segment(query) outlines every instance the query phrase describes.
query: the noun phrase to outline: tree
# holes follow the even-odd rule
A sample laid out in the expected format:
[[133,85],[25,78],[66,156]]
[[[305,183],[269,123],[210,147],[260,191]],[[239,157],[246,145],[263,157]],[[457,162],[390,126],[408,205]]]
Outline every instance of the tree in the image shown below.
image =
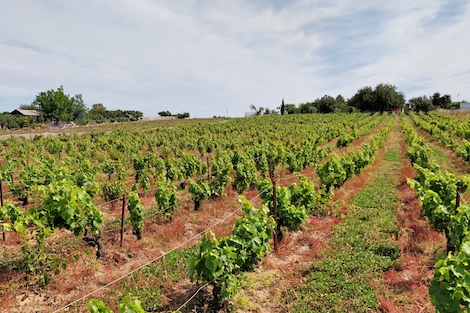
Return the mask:
[[340,93],[335,99],[337,104],[337,108],[342,112],[348,112],[348,113],[352,112],[354,108],[348,106],[343,96]]
[[452,100],[450,95],[447,94],[442,97],[441,98],[441,108],[445,109],[449,109],[450,105],[451,107]]
[[284,102],[284,99],[282,99],[282,102],[280,107],[280,111],[281,115],[284,115],[286,110]]
[[91,119],[94,120],[98,121],[105,120],[107,116],[107,112],[106,108],[103,104],[99,103],[95,104],[93,104],[92,109],[88,110],[90,111],[88,112]]
[[434,108],[438,108],[449,109],[452,102],[451,97],[451,96],[447,94],[441,97],[439,92],[435,92],[432,97],[432,103],[434,107]]
[[408,101],[408,103],[411,109],[412,109],[416,112],[420,112],[421,111],[427,113],[431,110],[433,109],[433,107],[432,100],[428,97],[424,95],[425,96],[421,96],[413,98]]
[[0,129],[5,128],[17,128],[19,127],[17,119],[14,116],[7,112],[3,112],[5,113],[0,113]]
[[306,103],[302,103],[300,104],[298,109],[301,114],[316,113],[318,112],[318,109],[315,102],[308,102]]
[[316,101],[319,104],[317,105],[319,113],[331,113],[335,111],[338,106],[337,105],[336,101],[333,97],[326,95],[320,99]]
[[173,116],[171,115],[173,114],[169,111],[162,111],[158,113],[161,117]]
[[86,107],[80,94],[73,97],[65,94],[62,85],[56,91],[52,90],[41,92],[36,96],[36,98],[31,105],[40,109],[47,117],[55,120],[68,122],[82,117],[86,112]]
[[40,110],[40,108],[36,105],[32,103],[33,104],[21,104],[19,107],[20,109],[25,110]]
[[189,116],[191,115],[187,112],[185,112],[181,114],[179,113],[177,114],[177,118],[179,119],[183,119],[191,117]]
[[71,106],[73,119],[71,120],[79,120],[83,119],[87,111],[87,108],[84,102],[81,94],[78,94],[71,98]]
[[348,105],[352,106],[362,111],[374,111],[376,110],[375,105],[375,95],[373,90],[371,86],[361,87],[357,92],[352,98],[348,100]]
[[382,112],[387,111],[395,110],[404,106],[405,102],[405,98],[403,93],[396,91],[396,87],[394,85],[386,84],[378,84],[374,90],[377,110]]
[[300,113],[299,107],[298,109],[295,104],[286,104],[285,107],[285,112],[287,112],[287,114],[296,114]]
[[369,86],[359,89],[357,93],[348,101],[348,105],[354,106],[362,111],[381,111],[379,112],[394,110],[398,108],[402,108],[405,103],[405,98],[403,93],[397,91],[395,86],[388,84],[379,84],[373,89]]
[[261,107],[257,108],[256,106],[252,104],[251,106],[250,104],[250,109],[255,112],[255,115],[260,116],[264,109],[265,108]]
[[432,105],[437,108],[438,106],[439,108],[441,104],[440,102],[440,98],[441,100],[440,94],[439,92],[435,92],[432,97]]

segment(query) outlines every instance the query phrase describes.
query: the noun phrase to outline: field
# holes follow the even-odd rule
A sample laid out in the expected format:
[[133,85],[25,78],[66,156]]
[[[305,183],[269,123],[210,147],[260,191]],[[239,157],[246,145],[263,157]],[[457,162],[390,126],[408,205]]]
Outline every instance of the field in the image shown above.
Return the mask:
[[136,298],[147,312],[410,312],[460,312],[469,309],[470,287],[463,282],[470,279],[467,250],[470,209],[466,204],[470,155],[470,130],[467,118],[433,113],[428,115],[347,114],[267,116],[249,118],[150,122],[77,129],[73,132],[49,136],[39,130],[26,132],[26,138],[7,133],[0,150],[0,183],[2,200],[0,226],[4,234],[0,254],[0,306],[4,312],[89,312],[87,301],[97,299],[117,313],[120,303],[135,304]]

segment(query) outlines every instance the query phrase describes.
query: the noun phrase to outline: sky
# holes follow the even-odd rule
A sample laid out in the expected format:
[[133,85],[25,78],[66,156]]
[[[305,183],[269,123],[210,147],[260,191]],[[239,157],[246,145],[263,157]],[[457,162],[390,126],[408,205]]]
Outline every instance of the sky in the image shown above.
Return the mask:
[[325,95],[336,96],[340,94],[346,99],[351,98],[360,88],[384,83],[394,85],[408,99],[437,92],[451,95],[453,101],[470,100],[470,0],[398,0],[394,1],[372,0],[160,0],[86,0],[74,1],[52,0],[0,0],[0,112],[16,110],[22,104],[31,104],[40,92],[62,87],[70,97],[80,93],[88,108],[100,102],[109,110],[138,110],[150,118],[162,111],[177,113],[189,112],[191,117],[208,117],[219,116],[242,117],[252,106],[274,109],[283,102],[296,104],[310,102]]

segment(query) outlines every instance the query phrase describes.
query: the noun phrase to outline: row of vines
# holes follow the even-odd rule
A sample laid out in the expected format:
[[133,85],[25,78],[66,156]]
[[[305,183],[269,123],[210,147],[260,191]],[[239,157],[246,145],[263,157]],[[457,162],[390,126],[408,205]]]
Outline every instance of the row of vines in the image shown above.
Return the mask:
[[[408,146],[407,154],[418,174],[414,179],[408,179],[408,183],[417,193],[422,208],[422,212],[434,230],[444,233],[447,240],[447,255],[435,263],[435,273],[429,289],[431,300],[438,312],[462,312],[467,310],[470,305],[470,272],[469,268],[470,256],[470,206],[461,202],[461,196],[468,188],[470,181],[470,175],[457,176],[451,173],[443,171],[431,159],[433,152],[426,144],[424,139],[418,135],[413,126],[403,119],[402,126]],[[426,128],[428,124],[413,117],[416,124]],[[440,131],[436,131],[439,137],[441,135]]]
[[[373,162],[375,154],[382,145],[391,127],[393,120],[389,120],[385,126],[375,135],[369,144],[364,143],[359,150],[340,156],[335,154],[326,162],[318,166],[317,171],[321,181],[320,189],[315,189],[313,182],[301,175],[297,175],[299,182],[285,187],[273,185],[269,179],[259,180],[256,185],[263,203],[261,208],[257,209],[246,199],[241,198],[241,204],[244,215],[236,221],[230,236],[217,238],[212,234],[203,236],[202,240],[198,246],[197,255],[190,259],[188,266],[191,279],[205,282],[212,285],[214,297],[220,307],[226,307],[230,299],[240,290],[244,272],[253,270],[256,265],[271,249],[269,242],[275,232],[281,229],[281,234],[286,231],[297,230],[301,229],[309,213],[316,214],[315,209],[321,204],[326,202],[334,194],[334,189],[340,186],[355,174],[359,174],[365,166]],[[286,155],[278,152],[274,160],[270,159],[268,163],[274,167],[283,164]],[[279,216],[277,220],[272,218],[274,208],[277,204]],[[89,306],[95,303],[103,304],[91,299]]]
[[[144,211],[138,192],[153,189],[158,212],[171,222],[172,214],[178,208],[180,195],[188,192],[197,211],[202,202],[224,196],[228,187],[241,194],[248,189],[258,189],[264,205],[256,210],[246,199],[241,202],[244,214],[236,223],[230,237],[219,239],[204,236],[198,256],[191,260],[191,278],[204,280],[214,285],[214,296],[222,302],[228,299],[238,290],[242,273],[252,268],[270,248],[267,243],[275,229],[281,235],[280,229],[300,229],[309,212],[315,214],[316,208],[330,198],[334,190],[373,161],[374,156],[391,127],[391,120],[375,135],[370,143],[362,145],[361,149],[342,156],[330,155],[331,148],[321,148],[335,138],[337,147],[345,146],[369,133],[385,120],[385,116],[353,114],[348,115],[323,115],[270,117],[232,121],[216,124],[147,130],[115,131],[111,133],[98,132],[82,135],[60,135],[54,138],[46,138],[38,135],[31,141],[15,138],[3,141],[0,156],[0,184],[2,196],[0,211],[0,231],[21,233],[25,243],[21,247],[23,255],[20,260],[11,261],[17,269],[42,279],[46,285],[51,274],[65,268],[67,264],[62,257],[46,252],[45,245],[47,239],[58,229],[67,229],[77,236],[82,235],[87,243],[98,247],[97,256],[101,254],[99,238],[108,218],[98,207],[105,202],[126,197],[133,233],[138,239],[142,239]],[[298,174],[298,184],[285,187],[274,187],[277,196],[278,216],[273,220],[273,173],[299,172],[309,167],[317,168],[316,172],[321,184],[318,189],[304,176]],[[220,256],[214,262],[214,255]]]
[[470,162],[470,125],[469,121],[463,121],[447,116],[435,113],[431,113],[428,115],[422,113],[418,116],[412,114],[410,115],[415,124],[429,134],[442,145],[454,151],[466,162]]

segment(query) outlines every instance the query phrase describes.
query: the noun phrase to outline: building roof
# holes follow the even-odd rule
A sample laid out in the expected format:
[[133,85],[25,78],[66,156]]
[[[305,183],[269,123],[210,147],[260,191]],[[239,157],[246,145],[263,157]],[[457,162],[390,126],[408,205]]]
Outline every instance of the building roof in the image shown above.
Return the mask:
[[11,112],[12,115],[16,115],[31,116],[41,116],[42,114],[42,112],[35,110],[26,110],[18,109]]

